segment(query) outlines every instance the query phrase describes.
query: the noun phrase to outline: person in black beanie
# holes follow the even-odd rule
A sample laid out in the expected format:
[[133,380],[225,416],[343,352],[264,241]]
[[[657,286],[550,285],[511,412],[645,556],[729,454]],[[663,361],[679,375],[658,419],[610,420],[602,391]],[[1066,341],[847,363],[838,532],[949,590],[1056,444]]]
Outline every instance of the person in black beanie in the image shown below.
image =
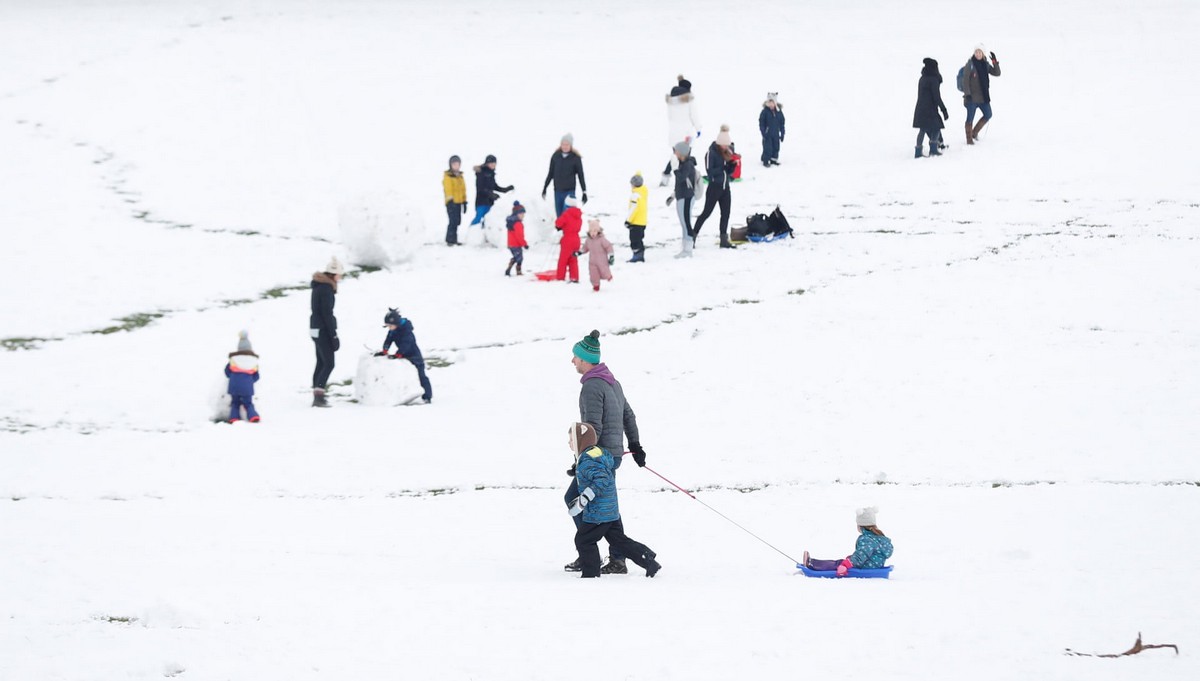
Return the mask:
[[565,202],[566,198],[575,197],[576,177],[582,190],[581,203],[586,204],[588,200],[581,155],[573,146],[573,134],[567,133],[561,139],[560,146],[552,155],[541,196],[545,199],[548,186],[553,180],[556,217],[561,216],[566,209]]
[[476,175],[476,214],[469,226],[473,226],[481,223],[499,197],[497,193],[504,193],[514,190],[513,186],[502,187],[498,185],[495,177],[496,157],[489,154],[486,158],[484,164],[473,168]]
[[[948,112],[940,94],[940,87],[942,80],[937,61],[931,58],[925,58],[918,85],[918,95],[913,118],[913,127],[919,129],[916,141],[915,158],[922,158],[922,145],[926,136],[929,138],[929,156],[941,155],[939,145],[944,125],[943,120],[949,120]],[[940,108],[941,117],[937,116]]]

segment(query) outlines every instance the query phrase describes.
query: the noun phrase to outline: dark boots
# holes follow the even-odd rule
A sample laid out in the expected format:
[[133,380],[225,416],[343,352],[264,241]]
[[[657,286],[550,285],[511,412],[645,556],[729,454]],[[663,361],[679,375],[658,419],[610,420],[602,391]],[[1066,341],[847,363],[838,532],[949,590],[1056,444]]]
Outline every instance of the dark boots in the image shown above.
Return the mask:
[[522,264],[517,262],[516,267],[516,275],[518,276],[522,276]]
[[981,131],[989,119],[985,118],[981,118],[971,131],[971,136],[973,140],[978,140]]
[[312,407],[329,408],[331,405],[327,402],[324,389],[318,388],[313,388],[313,400]]
[[[930,157],[942,155],[942,154],[938,147],[938,143],[931,139],[929,143],[929,155]],[[918,146],[917,152],[919,156],[920,153],[920,148]]]
[[645,262],[644,251],[634,251],[632,257],[628,262],[630,263]]
[[969,145],[974,145],[974,140],[972,126],[970,122],[965,122],[965,131],[967,143]]
[[916,145],[918,146],[915,146],[915,153],[914,158],[918,159],[923,157],[920,145]]
[[[510,261],[505,271],[505,276],[511,276],[511,271],[516,262],[515,258],[509,260]],[[519,275],[519,269],[518,272]]]

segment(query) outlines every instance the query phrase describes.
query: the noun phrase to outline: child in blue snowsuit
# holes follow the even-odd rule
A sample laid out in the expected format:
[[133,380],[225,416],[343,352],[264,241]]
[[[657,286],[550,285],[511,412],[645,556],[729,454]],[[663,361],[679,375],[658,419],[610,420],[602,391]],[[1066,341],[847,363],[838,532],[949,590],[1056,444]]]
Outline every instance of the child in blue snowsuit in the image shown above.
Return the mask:
[[239,334],[239,340],[236,352],[229,353],[229,360],[224,371],[228,379],[228,393],[231,397],[231,408],[229,422],[233,423],[241,420],[243,406],[245,410],[245,417],[254,424],[261,420],[253,405],[254,385],[259,379],[258,355],[253,352],[246,330]]
[[[420,383],[424,391],[422,398],[428,404],[432,399],[432,387],[425,371],[425,364],[413,332],[413,325],[409,319],[402,317],[396,309],[390,308],[384,319],[384,324],[389,330],[383,345],[383,349],[374,356],[386,356],[392,359],[407,359],[416,367]],[[396,347],[394,355],[388,355],[388,350],[394,343]]]
[[601,561],[598,545],[600,539],[605,538],[614,554],[618,552],[646,570],[646,577],[653,577],[662,567],[655,559],[657,555],[646,546],[625,536],[620,516],[614,474],[615,465],[613,455],[607,450],[596,446],[598,436],[591,424],[575,423],[570,430],[569,444],[575,457],[575,474],[580,494],[568,506],[571,516],[582,516],[582,522],[578,527],[575,540],[584,578],[595,578],[601,576]]
[[831,560],[810,559],[807,550],[803,556],[803,565],[811,569],[825,571],[835,570],[839,577],[846,576],[850,568],[861,568],[872,569],[883,568],[893,552],[892,541],[875,525],[877,508],[873,507],[857,509],[856,518],[859,533],[855,552],[846,558]]

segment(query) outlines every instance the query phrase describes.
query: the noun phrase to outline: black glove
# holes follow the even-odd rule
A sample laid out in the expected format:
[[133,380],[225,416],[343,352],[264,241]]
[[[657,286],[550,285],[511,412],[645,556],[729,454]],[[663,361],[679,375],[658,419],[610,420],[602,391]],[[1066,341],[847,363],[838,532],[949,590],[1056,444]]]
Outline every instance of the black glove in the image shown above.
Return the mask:
[[781,133],[779,140],[781,144],[784,140],[785,135]]
[[640,443],[630,443],[629,448],[635,462],[640,467],[645,467],[646,463],[646,454]]
[[529,246],[528,245],[524,245],[523,248],[524,250],[528,250],[529,248]]
[[585,205],[588,201],[588,197],[586,191],[582,192],[581,201]]
[[576,468],[574,465],[568,469],[567,472],[568,476],[573,477],[575,477],[576,473]]
[[674,196],[669,196],[666,200],[666,204],[667,206],[671,206],[674,200]]
[[387,353],[388,354],[386,350],[382,350],[373,354],[376,357],[387,356]]
[[463,202],[462,207],[462,214],[466,214],[468,210],[467,204]]
[[541,193],[541,197],[544,201],[545,200],[547,195],[547,191],[548,190],[544,189],[543,190]]
[[949,117],[948,111],[944,109],[943,108],[942,112],[944,120],[948,121]]
[[633,225],[629,222],[627,220],[624,224],[625,228],[630,229],[632,226]]
[[994,52],[989,52],[990,57],[991,59],[994,63],[998,61],[996,56]]
[[611,254],[607,257],[607,261],[610,266],[614,264],[615,260],[615,256]]
[[340,348],[340,339],[335,335],[332,340],[332,346],[334,351],[337,352]]

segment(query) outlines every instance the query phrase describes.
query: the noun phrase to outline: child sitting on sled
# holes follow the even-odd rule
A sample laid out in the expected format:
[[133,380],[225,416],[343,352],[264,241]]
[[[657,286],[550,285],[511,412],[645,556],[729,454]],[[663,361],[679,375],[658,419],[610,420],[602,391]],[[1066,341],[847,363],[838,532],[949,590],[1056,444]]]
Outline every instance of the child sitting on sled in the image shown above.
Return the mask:
[[229,353],[224,373],[228,378],[228,393],[231,397],[230,423],[235,423],[243,418],[241,407],[245,407],[245,417],[252,423],[260,422],[260,418],[253,405],[254,385],[259,379],[258,356],[253,350],[246,331],[240,331],[237,351]]
[[[390,308],[384,319],[384,326],[389,329],[381,351],[374,354],[378,357],[388,357],[392,359],[407,359],[416,367],[420,383],[424,391],[422,398],[427,405],[432,399],[432,387],[425,371],[425,364],[413,332],[413,325],[409,319],[402,317],[395,308]],[[394,355],[389,355],[388,350],[394,342],[396,349]]]
[[855,552],[843,559],[825,560],[811,559],[807,550],[803,555],[803,565],[811,570],[826,571],[836,570],[838,577],[845,577],[851,568],[861,568],[874,569],[883,568],[893,552],[892,543],[876,525],[876,514],[878,509],[874,507],[857,509],[856,518],[859,534],[857,539]]

